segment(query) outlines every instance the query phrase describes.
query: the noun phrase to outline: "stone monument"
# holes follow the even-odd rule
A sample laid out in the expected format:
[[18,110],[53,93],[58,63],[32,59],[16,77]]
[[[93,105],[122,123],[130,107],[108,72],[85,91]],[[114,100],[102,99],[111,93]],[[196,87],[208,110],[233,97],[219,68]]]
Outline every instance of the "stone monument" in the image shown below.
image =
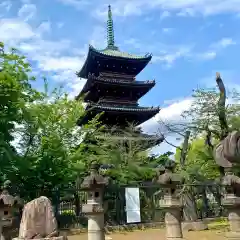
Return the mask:
[[99,174],[99,165],[95,163],[91,165],[90,175],[86,177],[83,181],[82,186],[82,188],[88,192],[88,195],[87,204],[84,204],[82,208],[82,212],[86,214],[88,218],[88,240],[105,240],[104,223],[104,213],[105,211],[103,201],[104,188],[108,183],[108,179]]
[[228,134],[228,136],[217,145],[214,152],[215,154],[215,160],[218,165],[224,169],[224,175],[221,181],[224,187],[224,196],[222,200],[223,205],[228,212],[228,218],[230,226],[230,232],[227,233],[226,237],[231,240],[235,239],[240,239],[240,178],[233,173],[233,169],[235,165],[240,163],[240,131],[233,131],[232,133]]
[[161,175],[159,177],[157,181],[160,185],[161,184],[164,189],[164,198],[159,202],[160,207],[164,209],[165,213],[166,235],[166,239],[169,240],[177,240],[183,239],[182,227],[181,225],[182,205],[179,196],[178,186],[183,182],[183,179],[177,174],[173,173],[173,171],[175,167],[175,162],[171,161],[169,161],[165,166],[165,172]]
[[19,234],[18,238],[15,238],[15,240],[24,239],[47,239],[62,240],[67,237],[60,236],[57,227],[57,223],[56,219],[54,215],[53,208],[50,200],[46,196],[42,196],[27,203],[24,207],[21,221],[20,225]]

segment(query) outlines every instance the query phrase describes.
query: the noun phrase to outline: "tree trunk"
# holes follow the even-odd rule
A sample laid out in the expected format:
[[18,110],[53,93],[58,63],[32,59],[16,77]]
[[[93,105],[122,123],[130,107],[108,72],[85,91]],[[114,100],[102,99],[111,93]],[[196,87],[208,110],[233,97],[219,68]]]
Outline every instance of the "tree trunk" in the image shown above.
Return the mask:
[[[183,194],[182,198],[183,206],[184,204],[183,212],[183,216],[185,221],[195,221],[198,219],[197,208],[194,196],[191,187],[187,192]],[[189,141],[190,135],[190,131],[186,131],[182,148],[181,153],[180,160],[180,164],[182,168],[184,167],[188,150]]]
[[226,114],[226,90],[222,79],[219,73],[217,73],[216,76],[216,82],[220,92],[218,103],[218,114],[219,122],[221,130],[221,140],[223,140],[228,134],[229,129],[228,126]]
[[184,221],[189,221],[193,222],[197,220],[198,219],[197,208],[196,204],[195,199],[191,191],[191,190],[183,194],[182,198],[183,204],[183,213]]
[[185,163],[187,153],[188,149],[188,144],[190,136],[190,131],[186,131],[185,135],[184,140],[183,146],[181,152],[180,161],[181,167],[183,167]]

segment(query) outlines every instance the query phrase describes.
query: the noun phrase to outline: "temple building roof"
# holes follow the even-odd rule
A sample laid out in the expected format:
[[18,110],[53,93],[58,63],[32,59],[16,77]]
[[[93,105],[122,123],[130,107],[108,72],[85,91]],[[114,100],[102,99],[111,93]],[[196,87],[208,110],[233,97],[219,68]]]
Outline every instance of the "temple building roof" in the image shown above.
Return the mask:
[[131,100],[137,100],[139,99],[152,89],[155,85],[155,80],[139,81],[131,81],[123,80],[119,81],[118,79],[113,79],[102,77],[94,77],[96,76],[90,74],[87,81],[82,90],[76,97],[77,101],[80,97],[84,96],[84,101],[90,102],[88,101],[98,102],[107,95],[116,98],[122,97],[120,98],[128,97],[130,101]]
[[112,106],[101,104],[96,104],[88,103],[86,109],[92,108],[96,108],[100,109],[104,111],[105,110],[123,111],[134,112],[154,112],[158,113],[160,111],[160,107],[141,107],[137,106],[135,107],[131,107],[119,105],[110,105]]
[[96,135],[95,138],[99,140],[110,139],[111,139],[114,141],[127,141],[125,142],[131,141],[135,142],[137,144],[141,144],[141,148],[143,149],[147,149],[153,146],[155,146],[163,142],[164,141],[164,137],[163,136],[155,135],[149,135],[141,133],[137,136],[124,136],[115,134],[110,136],[104,135]]
[[90,45],[89,46],[89,50],[91,50],[96,52],[107,56],[118,57],[128,59],[136,59],[151,60],[152,56],[152,55],[148,53],[142,56],[143,55],[138,55],[132,54],[125,52],[120,51],[119,48],[112,49],[108,47],[102,50],[99,50]]
[[137,106],[117,105],[113,105],[87,103],[86,110],[84,115],[79,119],[78,124],[79,125],[86,124],[89,120],[93,119],[96,115],[100,113],[104,113],[100,118],[99,120],[103,122],[105,124],[115,126],[113,125],[123,126],[125,127],[129,125],[129,123],[134,123],[135,125],[139,125],[144,122],[155,116],[160,111],[160,107],[141,107]]

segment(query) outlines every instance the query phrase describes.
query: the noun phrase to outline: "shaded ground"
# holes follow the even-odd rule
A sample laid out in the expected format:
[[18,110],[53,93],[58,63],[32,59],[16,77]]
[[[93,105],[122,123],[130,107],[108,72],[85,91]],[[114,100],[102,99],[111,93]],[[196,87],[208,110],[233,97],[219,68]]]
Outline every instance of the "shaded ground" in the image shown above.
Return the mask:
[[[164,239],[165,235],[165,230],[163,229],[155,229],[153,230],[140,231],[125,233],[115,233],[111,235],[109,235],[112,239],[113,240],[155,240]],[[217,230],[207,230],[209,231],[204,231],[192,232],[194,231],[188,232],[184,232],[184,239],[189,240],[222,240],[226,239],[225,237],[225,233],[221,231]],[[84,234],[83,235],[79,235],[69,236],[68,239],[71,240],[87,240],[87,236],[88,235]]]

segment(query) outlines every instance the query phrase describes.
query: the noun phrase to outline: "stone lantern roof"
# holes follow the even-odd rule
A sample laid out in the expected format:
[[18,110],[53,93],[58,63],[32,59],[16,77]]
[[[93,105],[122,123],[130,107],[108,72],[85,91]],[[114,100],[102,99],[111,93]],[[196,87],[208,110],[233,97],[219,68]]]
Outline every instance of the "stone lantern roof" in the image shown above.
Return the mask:
[[96,188],[102,188],[107,185],[108,185],[108,179],[99,174],[99,168],[100,168],[99,164],[95,163],[94,162],[91,166],[90,171],[90,175],[86,177],[85,178],[83,181],[81,185],[81,187],[87,190],[90,190]]
[[0,208],[3,207],[8,206],[6,207],[11,207],[15,206],[16,207],[22,205],[22,202],[20,198],[19,197],[15,197],[9,194],[9,191],[8,191],[11,184],[12,183],[8,180],[4,182],[3,187],[2,193],[0,195]]
[[161,175],[160,175],[158,179],[158,183],[162,184],[171,185],[175,185],[175,186],[180,184],[183,183],[184,179],[179,175],[180,174],[174,173],[175,166],[176,168],[176,163],[173,161],[168,161],[165,165],[165,172]]

